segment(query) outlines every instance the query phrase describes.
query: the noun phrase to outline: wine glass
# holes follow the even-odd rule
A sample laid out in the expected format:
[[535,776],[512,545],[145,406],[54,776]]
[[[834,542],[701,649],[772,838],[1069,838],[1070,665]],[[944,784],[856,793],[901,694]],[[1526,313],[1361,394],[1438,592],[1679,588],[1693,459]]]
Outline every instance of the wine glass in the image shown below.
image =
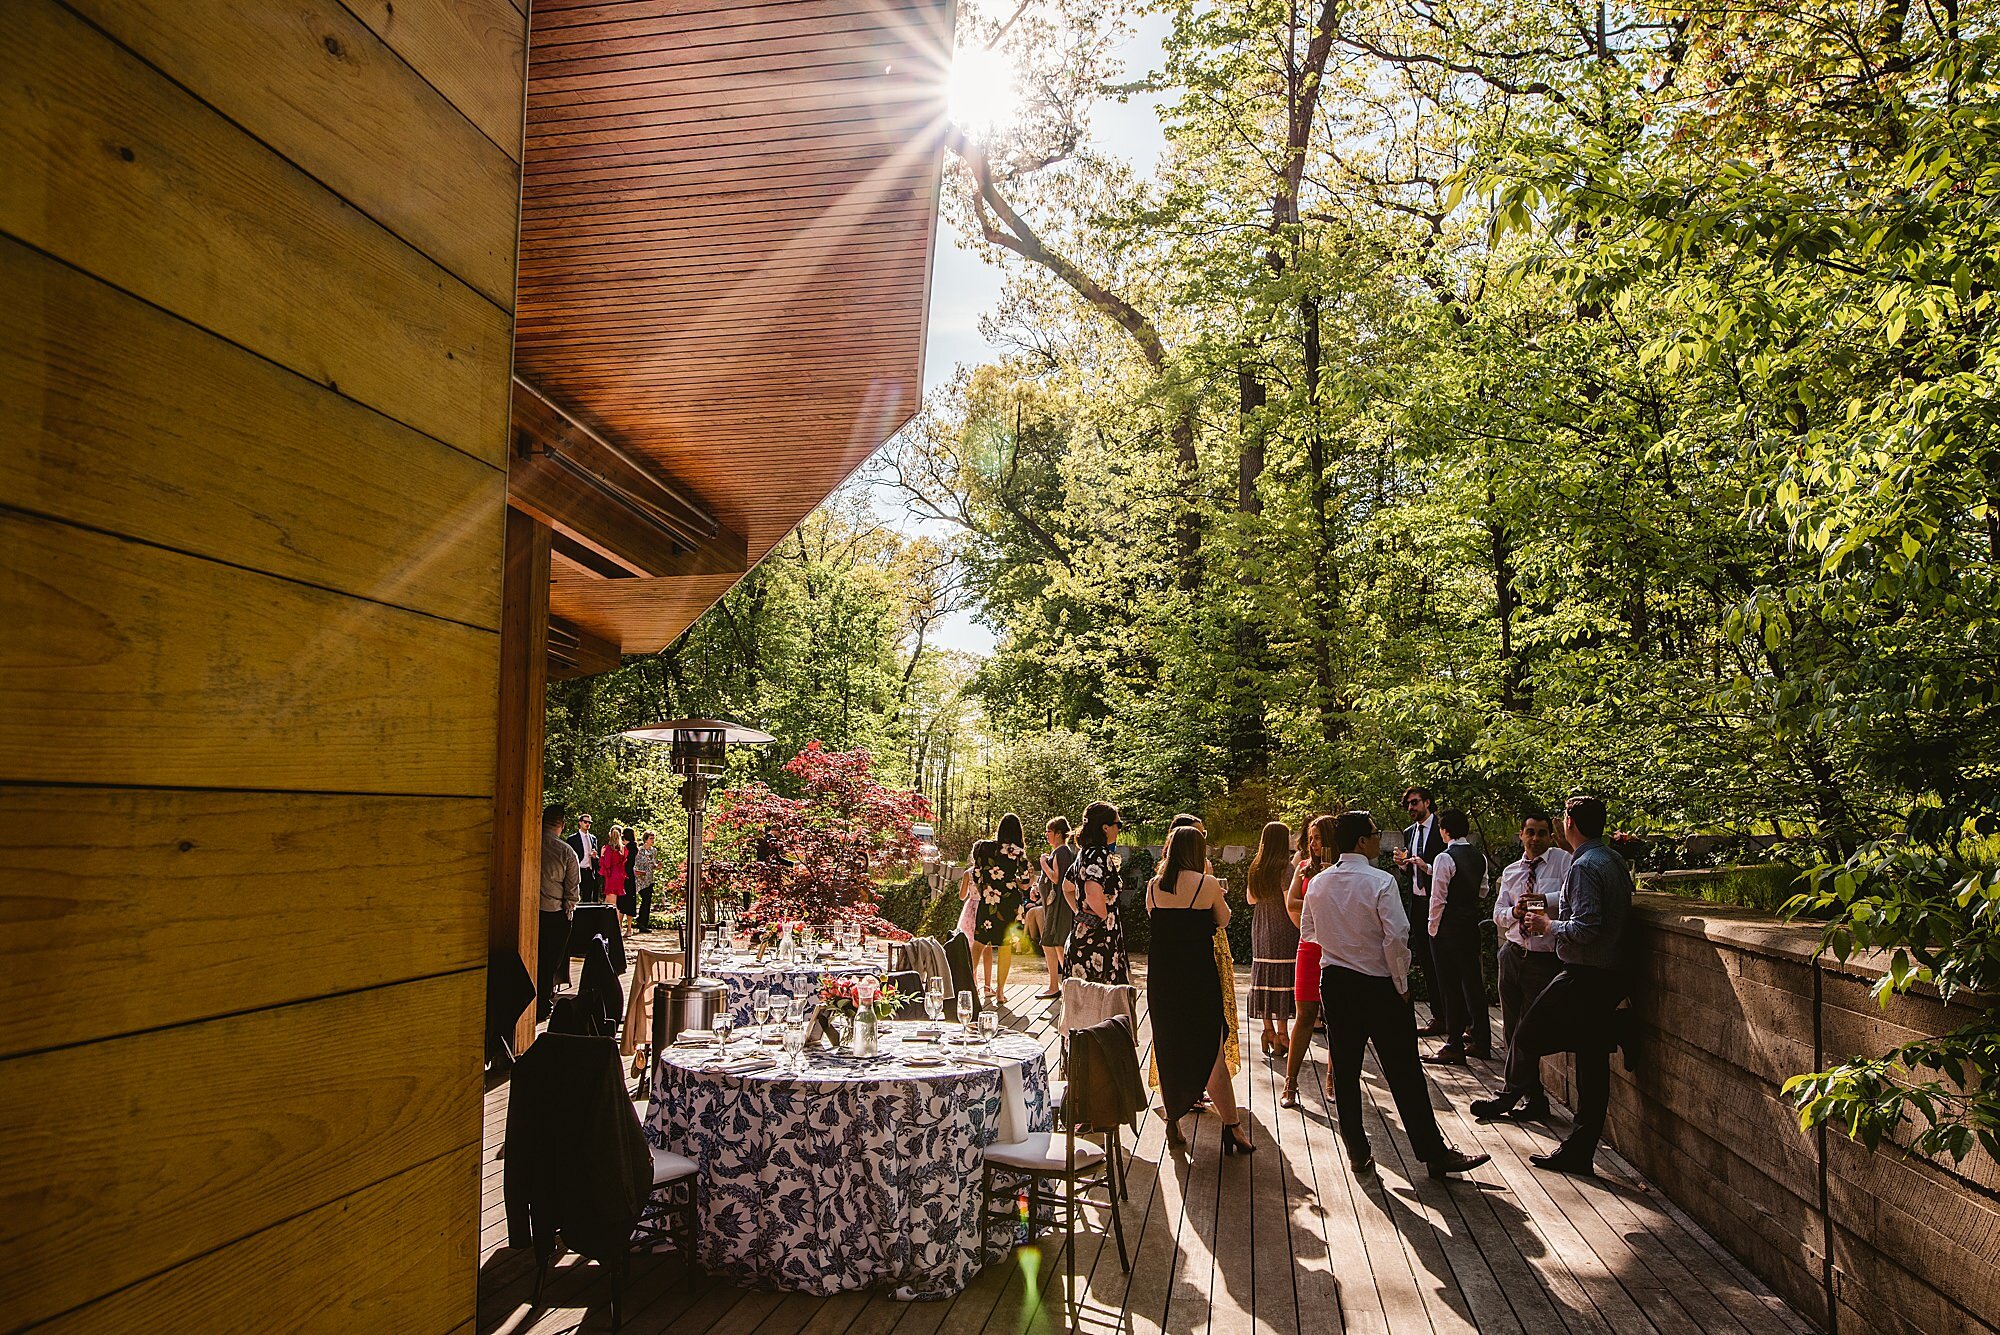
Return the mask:
[[768,988],[759,987],[753,990],[752,999],[752,1008],[756,1025],[762,1027],[768,1024],[771,1013],[771,994]]
[[783,1036],[783,1048],[789,1068],[796,1074],[803,1068],[803,1056],[806,1034],[806,1028],[802,1021],[785,1025]]
[[728,1043],[734,1027],[734,1020],[729,1010],[725,1006],[715,1018],[713,1026],[718,1039],[719,1053],[726,1054]]
[[979,1027],[984,1040],[982,1049],[983,1053],[989,1056],[993,1054],[1000,1027],[998,1010],[988,1009],[979,1018]]
[[927,984],[924,1002],[925,1012],[928,1020],[935,1024],[941,1020],[943,1013],[943,985],[941,979],[931,978]]
[[956,997],[958,1020],[965,1034],[972,1034],[975,1024],[974,993],[968,989],[958,991]]

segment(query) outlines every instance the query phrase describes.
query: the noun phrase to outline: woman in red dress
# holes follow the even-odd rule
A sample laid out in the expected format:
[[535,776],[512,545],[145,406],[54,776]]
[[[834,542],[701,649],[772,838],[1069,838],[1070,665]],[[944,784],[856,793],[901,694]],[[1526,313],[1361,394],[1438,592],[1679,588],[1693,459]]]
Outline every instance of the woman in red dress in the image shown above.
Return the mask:
[[614,825],[608,832],[600,850],[599,869],[606,901],[616,903],[622,918],[629,918],[631,910],[629,887],[630,860],[621,829]]

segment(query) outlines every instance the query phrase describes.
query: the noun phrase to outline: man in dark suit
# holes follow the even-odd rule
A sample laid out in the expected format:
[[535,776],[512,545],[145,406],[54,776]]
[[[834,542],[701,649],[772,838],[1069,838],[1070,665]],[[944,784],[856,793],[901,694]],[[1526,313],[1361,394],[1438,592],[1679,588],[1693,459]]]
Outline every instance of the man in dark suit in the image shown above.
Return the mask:
[[1394,854],[1397,867],[1409,873],[1411,898],[1410,923],[1411,973],[1421,977],[1431,1008],[1431,1023],[1419,1032],[1419,1037],[1433,1037],[1446,1034],[1437,973],[1432,955],[1429,922],[1430,865],[1444,849],[1447,841],[1434,812],[1432,794],[1426,786],[1414,785],[1404,790],[1403,804],[1413,823],[1403,829],[1403,847]]
[[588,814],[577,817],[577,829],[565,840],[577,854],[581,873],[581,902],[596,903],[603,901],[602,884],[598,870],[598,842],[592,831],[592,819]]

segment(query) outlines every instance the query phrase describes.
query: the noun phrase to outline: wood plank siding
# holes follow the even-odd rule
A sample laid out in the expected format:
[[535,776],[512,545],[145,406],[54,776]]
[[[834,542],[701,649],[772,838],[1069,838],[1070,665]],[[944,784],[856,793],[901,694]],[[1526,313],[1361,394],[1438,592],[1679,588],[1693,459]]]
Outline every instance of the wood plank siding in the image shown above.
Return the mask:
[[0,1215],[0,1329],[454,1331],[475,1310],[480,1080],[526,20],[511,0],[409,0],[269,6],[238,0],[16,0],[0,35],[0,520]]
[[[952,8],[935,0],[782,0],[778,3],[548,3],[533,6],[521,243],[517,375],[559,407],[701,500],[727,530],[743,536],[753,565],[916,410],[919,401]],[[740,569],[684,572],[668,578],[617,578],[570,560],[556,561],[552,613],[627,653],[658,650],[740,579]]]

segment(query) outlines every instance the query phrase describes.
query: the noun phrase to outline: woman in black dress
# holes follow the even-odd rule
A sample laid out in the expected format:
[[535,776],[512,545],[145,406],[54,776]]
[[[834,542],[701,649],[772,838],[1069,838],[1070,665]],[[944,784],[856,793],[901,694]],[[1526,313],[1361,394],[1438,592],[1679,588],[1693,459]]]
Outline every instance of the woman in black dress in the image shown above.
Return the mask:
[[1214,934],[1230,917],[1222,883],[1207,871],[1206,838],[1197,827],[1185,826],[1170,833],[1160,877],[1148,885],[1147,902],[1152,939],[1147,971],[1147,991],[1169,1148],[1179,1158],[1188,1152],[1179,1127],[1180,1119],[1193,1109],[1205,1088],[1223,1124],[1223,1151],[1226,1155],[1255,1149],[1242,1133],[1223,1046],[1225,1025],[1222,982],[1215,963]]
[[1116,840],[1121,827],[1118,810],[1109,803],[1095,802],[1086,808],[1077,841],[1076,857],[1060,887],[1075,918],[1064,954],[1065,976],[1101,983],[1125,985],[1130,983],[1129,966],[1118,909],[1120,871]]
[[1073,925],[1074,915],[1062,887],[1070,866],[1075,862],[1076,852],[1070,841],[1070,823],[1064,816],[1055,816],[1046,823],[1045,835],[1049,848],[1039,857],[1040,874],[1036,881],[1037,903],[1041,915],[1038,924],[1050,987],[1039,999],[1053,999],[1060,996],[1060,982],[1064,975],[1063,952]]
[[[1030,865],[1024,845],[1023,825],[1017,814],[1007,813],[999,822],[994,839],[977,842],[971,850],[971,891],[976,900],[973,937],[976,966],[981,974],[987,1002],[998,1005],[1004,990],[1013,952],[1007,936],[1021,915],[1028,883]],[[995,955],[999,956],[997,988],[995,981]]]

